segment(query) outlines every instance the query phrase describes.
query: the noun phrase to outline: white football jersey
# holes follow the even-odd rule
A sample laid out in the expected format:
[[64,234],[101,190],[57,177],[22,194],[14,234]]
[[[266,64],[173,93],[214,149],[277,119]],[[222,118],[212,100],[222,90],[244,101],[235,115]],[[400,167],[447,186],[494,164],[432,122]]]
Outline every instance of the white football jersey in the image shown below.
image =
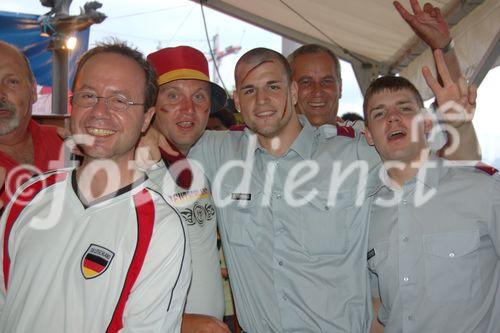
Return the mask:
[[0,331],[5,332],[142,332],[179,332],[191,272],[190,253],[183,224],[179,216],[168,204],[154,184],[142,179],[111,194],[88,203],[78,195],[75,170],[63,170],[41,175],[23,187],[6,209],[1,220],[2,249],[0,259],[3,265],[0,275]]

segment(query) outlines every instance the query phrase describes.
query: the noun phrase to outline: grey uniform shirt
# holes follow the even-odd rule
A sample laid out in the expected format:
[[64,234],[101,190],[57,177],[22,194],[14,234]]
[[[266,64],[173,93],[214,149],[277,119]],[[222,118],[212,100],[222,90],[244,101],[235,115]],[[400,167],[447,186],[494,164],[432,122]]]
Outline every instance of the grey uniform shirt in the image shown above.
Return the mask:
[[[442,166],[444,160],[433,158],[425,166],[425,174],[421,172],[412,181],[405,183],[401,191],[392,190],[384,176],[375,194],[371,215],[369,242],[369,265],[374,297],[380,297],[382,304],[379,311],[379,320],[385,324],[385,332],[413,332],[500,333],[500,293],[499,289],[500,275],[500,176],[492,176],[473,167],[454,167]],[[399,194],[401,199],[393,207],[381,207],[376,200],[389,200]]]
[[[368,170],[379,161],[378,156],[358,134],[353,137],[337,135],[337,128],[329,125],[316,130],[303,119],[304,127],[286,154],[280,157],[273,157],[260,147],[254,134],[248,129],[241,132],[206,132],[190,152],[189,158],[200,160],[211,183],[223,244],[240,323],[245,331],[254,333],[273,332],[366,332],[372,319],[368,275],[366,265],[368,210],[355,205],[356,195],[356,184],[360,178],[356,172],[347,177],[337,190],[332,190],[339,184],[337,176],[332,177],[334,167],[344,170],[362,156],[368,160],[364,164]],[[335,205],[328,203],[334,192],[336,200]],[[303,179],[291,185],[293,179]]]

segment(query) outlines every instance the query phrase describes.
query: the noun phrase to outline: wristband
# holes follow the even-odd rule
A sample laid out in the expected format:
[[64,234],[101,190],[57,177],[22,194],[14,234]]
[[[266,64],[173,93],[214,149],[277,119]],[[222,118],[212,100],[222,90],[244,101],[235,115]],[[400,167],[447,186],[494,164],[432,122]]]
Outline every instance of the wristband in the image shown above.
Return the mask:
[[442,48],[441,49],[444,54],[445,54],[449,52],[454,49],[455,44],[453,39],[451,38],[450,37],[450,41]]

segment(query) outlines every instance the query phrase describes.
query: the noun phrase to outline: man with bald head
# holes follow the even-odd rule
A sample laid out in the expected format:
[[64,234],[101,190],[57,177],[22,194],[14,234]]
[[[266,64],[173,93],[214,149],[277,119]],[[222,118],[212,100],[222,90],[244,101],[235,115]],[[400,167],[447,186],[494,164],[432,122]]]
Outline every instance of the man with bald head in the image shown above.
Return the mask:
[[60,161],[62,142],[54,127],[42,126],[31,119],[32,105],[37,100],[36,87],[36,82],[27,59],[17,48],[0,40],[0,202],[0,207],[6,204],[18,186],[33,175],[62,166]]

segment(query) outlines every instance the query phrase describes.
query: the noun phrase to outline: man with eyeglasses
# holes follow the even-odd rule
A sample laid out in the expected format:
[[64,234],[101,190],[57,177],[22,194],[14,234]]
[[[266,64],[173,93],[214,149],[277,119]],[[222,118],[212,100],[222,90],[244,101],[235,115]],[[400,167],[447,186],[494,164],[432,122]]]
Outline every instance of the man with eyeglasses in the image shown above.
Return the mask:
[[159,188],[149,181],[145,174],[134,167],[135,147],[141,135],[148,127],[154,112],[154,104],[157,92],[156,75],[141,53],[123,44],[116,43],[99,45],[82,56],[78,65],[73,88],[71,126],[72,135],[84,157],[81,165],[75,168],[55,171],[41,175],[20,188],[12,202],[7,206],[0,225],[2,248],[0,256],[3,266],[0,275],[0,332],[179,332],[191,272],[190,253],[183,224],[178,214],[168,205]]
[[55,127],[39,125],[31,119],[32,107],[37,98],[36,89],[36,82],[27,59],[17,48],[0,40],[0,210],[7,204],[17,187],[30,178],[35,174],[40,173],[63,166],[62,140],[58,135]]

